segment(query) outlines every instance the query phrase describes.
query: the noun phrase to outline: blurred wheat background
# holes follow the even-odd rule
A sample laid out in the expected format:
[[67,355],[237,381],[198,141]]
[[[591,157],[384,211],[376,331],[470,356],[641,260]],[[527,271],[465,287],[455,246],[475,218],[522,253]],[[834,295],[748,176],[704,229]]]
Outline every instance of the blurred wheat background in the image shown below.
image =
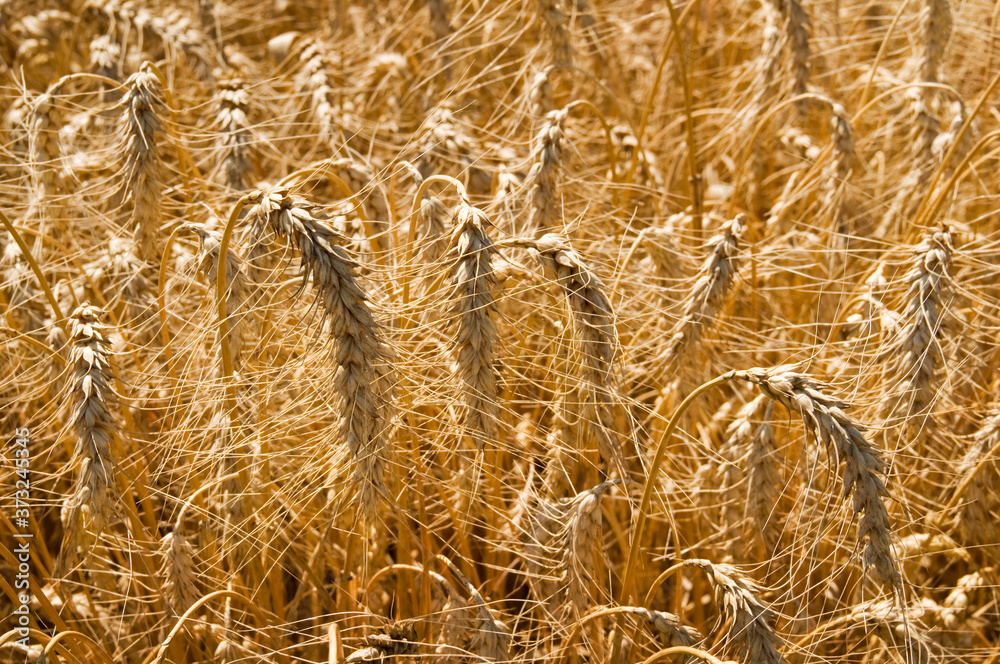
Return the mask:
[[[0,660],[12,662],[564,664],[995,663],[1000,661],[1000,373],[1000,34],[1000,6],[986,0],[423,0],[64,0],[6,0],[0,4],[1,419],[5,438],[0,517]],[[31,644],[16,643],[14,571],[15,430],[30,429],[32,566]]]

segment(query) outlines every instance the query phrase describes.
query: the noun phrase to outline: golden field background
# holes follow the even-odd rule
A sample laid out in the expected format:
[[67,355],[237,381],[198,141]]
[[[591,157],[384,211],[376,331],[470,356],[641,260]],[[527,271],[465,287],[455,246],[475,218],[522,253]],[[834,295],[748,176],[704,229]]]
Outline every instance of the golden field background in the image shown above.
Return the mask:
[[4,446],[0,613],[9,617],[18,604],[16,544],[17,430],[29,429],[32,629],[27,648],[14,630],[0,636],[0,658],[12,662],[417,662],[449,663],[872,662],[1000,662],[1000,412],[998,408],[1000,45],[997,7],[986,0],[800,0],[651,2],[608,0],[37,2],[0,3],[2,388]]

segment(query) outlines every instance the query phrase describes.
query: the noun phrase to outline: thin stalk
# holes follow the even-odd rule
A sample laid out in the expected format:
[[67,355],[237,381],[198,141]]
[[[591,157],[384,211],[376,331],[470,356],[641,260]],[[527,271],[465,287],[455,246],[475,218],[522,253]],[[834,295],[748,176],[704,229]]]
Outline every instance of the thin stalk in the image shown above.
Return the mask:
[[21,236],[16,228],[4,213],[0,210],[0,220],[17,244],[23,256],[29,265],[48,300],[56,319],[57,323],[68,334],[65,319],[58,302],[37,262],[31,253],[30,249]]
[[[692,391],[676,410],[658,441],[654,458],[648,471],[641,500],[634,513],[635,518],[628,556],[621,579],[622,587],[619,603],[623,605],[628,604],[634,594],[634,571],[641,545],[641,540],[647,518],[646,513],[655,490],[657,474],[664,461],[670,437],[679,423],[680,417],[691,403],[701,394],[718,385],[728,381],[735,376],[735,372],[731,371],[711,380]],[[611,661],[618,661],[621,650],[623,631],[622,619],[620,618],[615,640]]]

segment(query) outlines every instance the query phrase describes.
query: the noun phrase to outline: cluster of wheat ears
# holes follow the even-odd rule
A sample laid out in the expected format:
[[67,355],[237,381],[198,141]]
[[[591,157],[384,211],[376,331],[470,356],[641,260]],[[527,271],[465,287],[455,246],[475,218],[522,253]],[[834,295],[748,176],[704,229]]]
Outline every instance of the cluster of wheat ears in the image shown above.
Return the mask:
[[0,658],[3,662],[533,664],[1000,662],[1000,109],[1000,7],[989,0],[423,0],[6,0],[0,4],[0,312],[0,415],[6,443],[30,430],[31,633],[26,645],[7,618],[17,606],[14,444],[5,444],[0,497]]

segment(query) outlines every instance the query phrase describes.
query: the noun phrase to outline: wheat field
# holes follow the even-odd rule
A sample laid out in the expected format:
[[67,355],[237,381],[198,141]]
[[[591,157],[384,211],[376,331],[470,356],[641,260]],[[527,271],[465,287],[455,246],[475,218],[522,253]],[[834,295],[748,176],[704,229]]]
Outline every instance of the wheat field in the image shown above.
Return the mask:
[[1000,215],[1000,6],[986,0],[404,0],[6,0],[0,4],[0,251],[2,478],[0,482],[0,661],[41,663],[718,664],[997,664],[1000,660]]

